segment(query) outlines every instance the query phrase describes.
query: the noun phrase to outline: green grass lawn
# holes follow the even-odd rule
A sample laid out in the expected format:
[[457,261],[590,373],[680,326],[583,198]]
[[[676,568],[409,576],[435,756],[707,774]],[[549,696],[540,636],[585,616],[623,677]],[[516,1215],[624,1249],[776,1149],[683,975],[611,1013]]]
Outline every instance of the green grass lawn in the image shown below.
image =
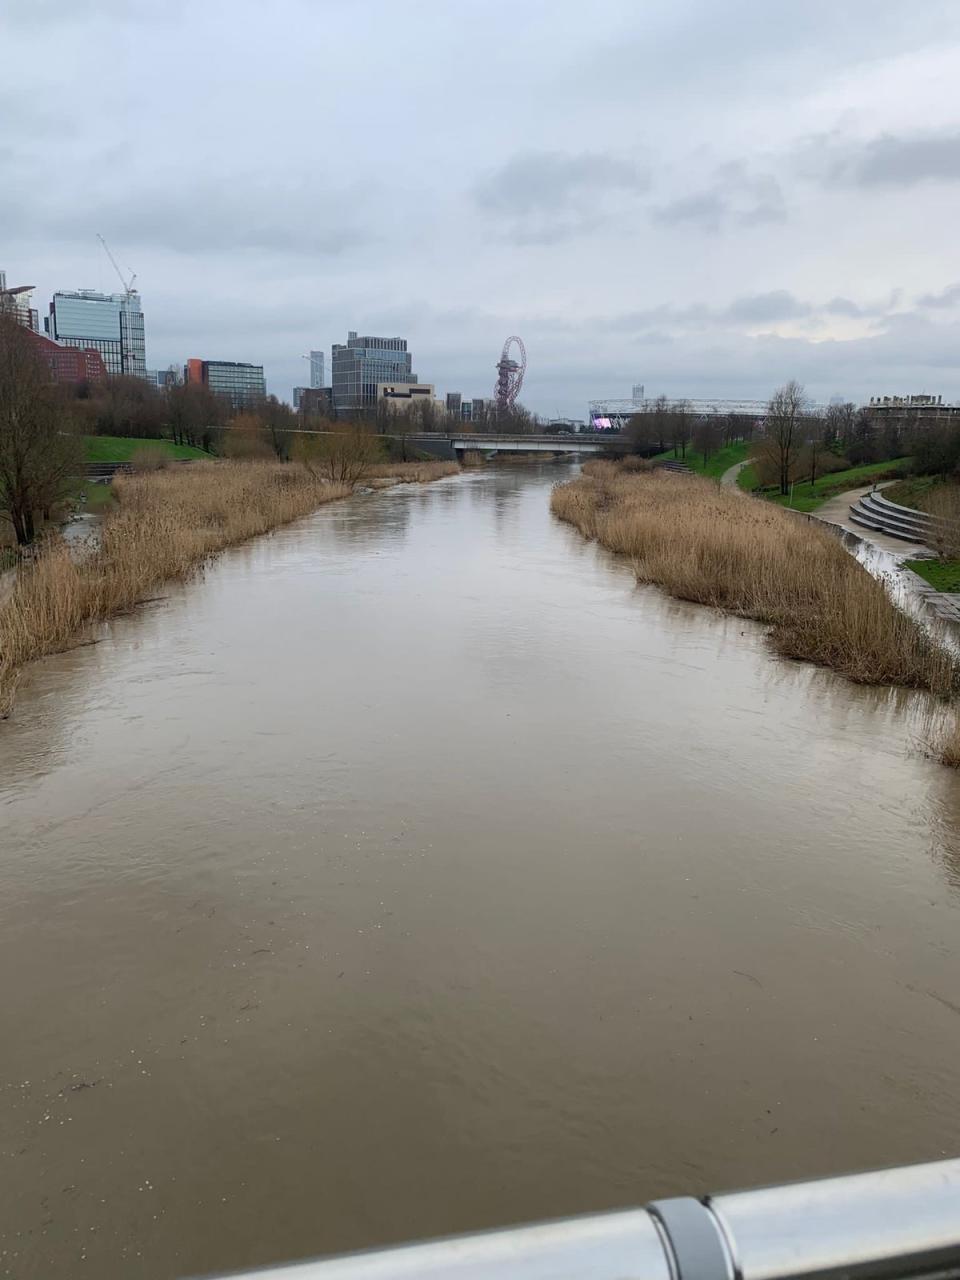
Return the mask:
[[960,592],[960,560],[921,559],[905,561],[904,563],[937,590],[943,592]]
[[791,509],[807,512],[814,511],[828,499],[847,490],[865,486],[876,480],[892,475],[903,474],[911,463],[911,459],[903,458],[872,464],[867,464],[832,473],[820,478],[814,486],[808,481],[794,484],[792,495],[781,495],[771,489],[761,491],[761,496]]
[[108,463],[129,461],[137,452],[147,449],[161,452],[166,456],[178,459],[205,458],[211,456],[202,450],[189,446],[173,444],[170,440],[118,437],[97,435],[85,437],[86,461],[92,463],[104,462]]
[[943,486],[945,482],[942,477],[929,475],[914,475],[897,482],[886,489],[884,496],[893,502],[909,507],[921,510],[927,510],[930,496]]
[[741,441],[717,450],[704,462],[703,455],[695,450],[691,444],[687,446],[685,457],[675,457],[674,450],[670,449],[656,456],[653,461],[677,460],[685,462],[690,469],[700,474],[717,479],[732,466],[745,460],[751,447],[749,443]]
[[87,481],[84,485],[82,491],[83,502],[82,509],[90,514],[103,514],[114,505],[115,501],[113,490],[111,485],[107,483]]

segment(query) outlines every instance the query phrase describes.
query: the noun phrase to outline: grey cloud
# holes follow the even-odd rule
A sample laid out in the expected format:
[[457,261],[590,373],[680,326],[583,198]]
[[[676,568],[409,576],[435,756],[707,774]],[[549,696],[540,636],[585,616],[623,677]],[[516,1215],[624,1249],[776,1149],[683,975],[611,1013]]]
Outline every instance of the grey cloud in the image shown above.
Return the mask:
[[904,139],[892,137],[882,137],[867,147],[855,171],[857,180],[864,185],[875,185],[879,184],[909,186],[928,180],[957,181],[960,177],[960,134],[945,137]]
[[828,186],[883,187],[909,188],[929,181],[960,182],[960,132],[935,135],[894,136],[886,134],[865,142],[845,142],[835,134],[813,138],[801,149],[800,169]]
[[475,204],[486,215],[501,220],[512,240],[519,244],[551,244],[594,230],[612,217],[615,211],[634,200],[649,187],[649,180],[634,164],[603,153],[570,154],[561,152],[542,151],[517,154],[474,186],[472,194]]
[[782,191],[776,179],[771,174],[751,174],[743,163],[735,161],[719,166],[714,172],[711,183],[701,191],[657,206],[652,211],[652,220],[662,225],[692,225],[709,232],[716,232],[726,225],[732,224],[748,227],[785,221],[786,213]]
[[768,203],[761,203],[750,209],[740,212],[735,215],[736,220],[740,225],[748,227],[776,223],[783,223],[786,219],[786,214],[782,204]]
[[717,192],[704,192],[697,195],[681,198],[653,208],[652,215],[654,221],[663,225],[691,224],[706,230],[715,232],[719,230],[728,211],[727,204]]
[[89,194],[85,200],[80,197],[67,208],[52,202],[28,220],[16,199],[0,197],[0,220],[11,234],[18,230],[24,239],[48,236],[65,241],[87,238],[100,231],[129,250],[148,248],[187,254],[215,254],[251,250],[283,254],[337,255],[373,239],[373,233],[356,212],[365,205],[357,193],[328,190],[316,183],[269,185],[238,175],[221,183],[195,182],[187,188],[138,187],[121,195]]
[[643,6],[625,5],[624,27],[598,48],[586,45],[578,60],[563,72],[568,80],[574,78],[589,95],[622,98],[650,86],[658,105],[668,98],[686,99],[692,82],[696,85],[702,100],[714,106],[725,92],[763,102],[774,96],[804,92],[832,79],[838,69],[871,62],[892,49],[903,54],[945,39],[957,20],[944,3],[886,4],[881,0],[844,0],[842,7],[825,0],[786,0],[776,5],[767,0],[727,0],[723,3],[699,3],[695,0],[647,0]]
[[824,311],[830,315],[854,318],[862,316],[864,312],[863,308],[849,299],[839,296],[830,300],[824,307]]
[[527,152],[515,156],[474,188],[474,196],[479,207],[488,212],[522,215],[578,204],[585,195],[593,200],[600,191],[620,190],[630,192],[644,191],[650,183],[633,165],[601,153],[566,154],[561,152]]
[[811,311],[810,305],[800,301],[786,290],[776,290],[735,300],[725,311],[726,317],[736,322],[748,324],[769,323],[808,316]]
[[3,19],[10,27],[27,29],[60,26],[67,23],[84,24],[97,19],[134,23],[141,22],[159,22],[169,20],[182,6],[182,0],[163,0],[162,5],[150,0],[5,0]]
[[960,304],[960,282],[949,286],[937,294],[924,294],[918,300],[918,306],[936,309],[949,308]]
[[802,320],[815,324],[832,315],[859,316],[873,313],[872,305],[861,306],[847,299],[835,298],[825,303],[804,301],[786,289],[779,289],[735,298],[725,306],[716,307],[700,304],[678,307],[663,305],[643,310],[596,318],[594,322],[599,329],[643,334],[644,340],[654,331],[684,334],[708,331],[741,332],[759,325],[775,325],[783,321]]

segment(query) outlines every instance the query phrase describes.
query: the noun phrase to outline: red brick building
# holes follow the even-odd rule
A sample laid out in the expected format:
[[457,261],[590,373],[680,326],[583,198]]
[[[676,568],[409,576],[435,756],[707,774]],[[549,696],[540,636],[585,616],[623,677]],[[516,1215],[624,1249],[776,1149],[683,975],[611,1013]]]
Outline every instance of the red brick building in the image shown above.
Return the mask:
[[107,376],[106,368],[101,355],[95,348],[81,349],[62,345],[43,335],[28,329],[31,339],[39,353],[50,368],[52,380],[57,383],[76,383],[84,381],[104,381]]

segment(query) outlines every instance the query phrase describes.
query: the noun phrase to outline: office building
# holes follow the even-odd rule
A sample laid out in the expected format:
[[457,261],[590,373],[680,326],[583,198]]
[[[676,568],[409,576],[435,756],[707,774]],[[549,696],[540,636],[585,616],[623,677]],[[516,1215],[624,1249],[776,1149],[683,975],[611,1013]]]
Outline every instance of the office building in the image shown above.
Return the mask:
[[165,390],[183,383],[183,371],[175,366],[161,370],[146,370],[146,380],[152,385],[156,385],[159,390]]
[[322,388],[325,384],[325,353],[322,351],[316,351],[312,350],[309,354],[310,368],[310,387],[314,389]]
[[294,388],[294,408],[300,413],[306,416],[314,416],[329,417],[332,412],[332,396],[330,387],[309,388]]
[[446,396],[445,405],[447,413],[456,418],[459,419],[461,411],[462,399],[461,393],[453,392],[448,392]]
[[187,361],[183,377],[187,384],[206,386],[211,392],[228,400],[233,408],[237,410],[252,406],[266,398],[266,392],[263,366],[242,362],[192,358]]
[[108,374],[146,377],[144,320],[139,295],[134,289],[123,294],[106,295],[88,289],[72,292],[58,292],[53,296],[44,326],[49,337],[62,344],[81,349],[95,349],[100,353]]
[[5,271],[0,271],[0,312],[12,315],[19,323],[35,332],[39,331],[38,312],[33,308],[32,301],[34,285],[7,286]]
[[350,411],[373,405],[377,397],[377,387],[381,384],[415,384],[418,380],[412,372],[412,358],[405,339],[367,336],[360,336],[354,331],[350,331],[346,345],[334,344],[332,351],[332,387],[334,407],[338,416]]
[[496,404],[494,400],[482,398],[462,399],[458,415],[461,422],[481,422],[495,412]]
[[943,402],[942,395],[922,394],[872,396],[862,410],[874,425],[888,423],[895,424],[898,430],[935,425],[939,423],[955,421],[960,414],[960,405]]
[[63,384],[75,384],[83,382],[99,382],[106,379],[107,373],[102,357],[95,348],[82,349],[58,343],[46,336],[30,329],[31,339],[39,355],[49,369],[52,382]]
[[434,389],[433,384],[402,384],[378,384],[376,398],[378,403],[385,403],[391,412],[403,413],[422,403],[433,403]]

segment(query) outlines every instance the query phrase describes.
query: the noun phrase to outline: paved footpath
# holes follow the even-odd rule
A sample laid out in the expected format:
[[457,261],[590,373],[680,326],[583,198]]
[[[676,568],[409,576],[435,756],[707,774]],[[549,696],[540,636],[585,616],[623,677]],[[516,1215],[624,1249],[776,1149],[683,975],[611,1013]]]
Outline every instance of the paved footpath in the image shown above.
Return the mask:
[[746,460],[735,464],[722,473],[720,480],[721,485],[728,487],[737,487],[737,478],[742,470],[749,465],[750,460]]
[[[828,500],[811,514],[826,522],[841,526],[864,540],[894,555],[898,560],[911,559],[930,554],[930,549],[921,543],[911,543],[859,525],[850,519],[850,507],[860,498],[873,491],[872,485],[842,493]],[[882,484],[876,487],[880,489],[886,486]]]

